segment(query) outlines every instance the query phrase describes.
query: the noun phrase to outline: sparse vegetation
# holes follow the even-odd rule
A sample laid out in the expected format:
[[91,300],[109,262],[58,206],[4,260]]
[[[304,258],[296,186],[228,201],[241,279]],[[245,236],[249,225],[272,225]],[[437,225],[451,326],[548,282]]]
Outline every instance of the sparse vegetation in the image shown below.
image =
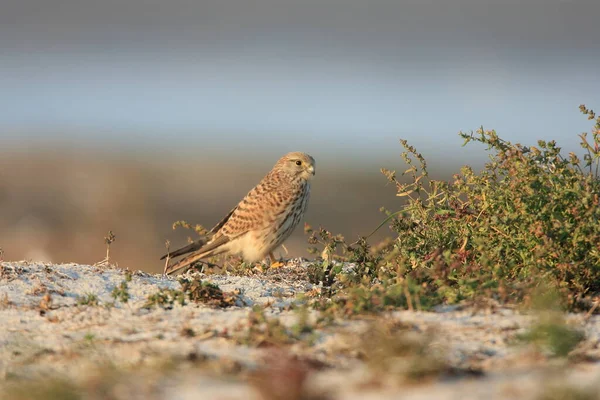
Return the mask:
[[551,356],[566,357],[581,341],[585,339],[585,334],[580,330],[566,324],[562,315],[557,313],[553,313],[542,316],[539,321],[529,328],[527,332],[518,336],[521,341],[532,343],[539,347],[543,351],[550,353]]
[[191,338],[196,336],[196,335],[195,331],[191,328],[187,327],[183,327],[180,332],[182,337],[186,337]]
[[186,297],[184,292],[174,289],[167,289],[163,288],[157,292],[149,296],[148,296],[146,304],[143,306],[146,308],[160,307],[166,309],[170,309],[176,304],[185,305],[185,301]]
[[567,324],[565,317],[561,309],[561,300],[559,292],[555,288],[550,288],[542,284],[532,292],[530,309],[535,312],[537,319],[524,333],[518,334],[516,338],[518,342],[532,344],[542,352],[552,357],[565,357],[570,356],[571,352],[585,339],[585,334],[580,326],[572,325]]
[[94,306],[98,306],[99,304],[99,300],[97,296],[95,294],[91,293],[87,293],[86,295],[77,297],[77,305]]
[[111,295],[114,299],[119,301],[123,303],[127,303],[130,297],[128,290],[128,286],[126,281],[122,281],[119,285],[114,288],[111,294]]
[[362,355],[375,373],[380,376],[392,376],[396,379],[404,381],[424,381],[451,372],[442,348],[432,349],[432,340],[433,336],[431,332],[419,332],[409,325],[394,321],[384,323],[373,324],[363,335],[360,339],[361,343],[358,348]]
[[112,291],[111,295],[114,299],[119,301],[123,303],[127,303],[130,298],[130,295],[128,291],[128,287],[127,283],[132,281],[132,275],[130,271],[126,270],[125,273],[125,279],[116,287]]
[[238,298],[239,292],[227,293],[223,292],[217,285],[203,281],[196,276],[191,279],[187,278],[180,278],[180,282],[182,286],[182,291],[187,294],[190,301],[198,303],[199,302],[214,306],[225,307],[234,306]]
[[89,346],[93,345],[94,339],[95,341],[95,336],[93,333],[89,332],[85,334],[83,338],[84,342]]
[[287,345],[302,341],[310,345],[315,340],[314,329],[309,323],[306,309],[299,311],[298,316],[297,323],[290,327],[286,326],[278,317],[268,317],[260,306],[255,306],[249,314],[247,328],[242,330],[235,338],[238,343],[251,346],[260,347],[267,347]]
[[240,292],[225,293],[216,285],[202,280],[197,276],[193,276],[192,278],[180,277],[179,281],[182,287],[182,290],[170,289],[162,289],[156,293],[149,296],[144,308],[161,307],[167,309],[171,309],[174,304],[186,305],[186,300],[197,303],[203,303],[211,306],[224,307],[234,306],[239,299]]

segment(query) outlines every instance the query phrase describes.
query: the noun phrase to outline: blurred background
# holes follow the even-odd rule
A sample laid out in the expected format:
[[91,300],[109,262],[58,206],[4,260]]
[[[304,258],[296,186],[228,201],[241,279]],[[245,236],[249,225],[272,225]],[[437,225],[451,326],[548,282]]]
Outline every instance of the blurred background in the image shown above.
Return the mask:
[[[171,240],[173,248],[185,244],[192,232],[170,229],[176,219],[212,227],[259,181],[281,155],[289,151],[306,151],[317,159],[317,173],[306,221],[315,227],[321,225],[352,240],[371,231],[383,219],[378,207],[398,208],[402,204],[379,171],[380,166],[403,171],[398,138],[406,138],[427,157],[434,178],[448,178],[464,164],[480,166],[487,160],[484,150],[475,146],[464,148],[456,133],[483,127],[497,130],[503,138],[529,144],[540,138],[556,139],[566,152],[579,149],[576,135],[592,126],[577,110],[580,103],[600,109],[600,2],[594,0],[83,0],[0,0],[0,243],[5,259],[92,263],[104,258],[103,237],[112,229],[117,237],[110,254],[120,266],[156,272],[161,270],[165,239]],[[306,240],[300,227],[288,243],[289,256],[306,256]]]

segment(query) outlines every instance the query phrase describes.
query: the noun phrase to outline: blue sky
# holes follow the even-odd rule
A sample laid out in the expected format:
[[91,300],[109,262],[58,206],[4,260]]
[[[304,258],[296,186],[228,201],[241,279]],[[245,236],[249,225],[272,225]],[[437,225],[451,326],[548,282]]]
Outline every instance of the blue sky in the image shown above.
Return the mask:
[[347,154],[367,159],[393,157],[400,151],[396,139],[405,137],[429,154],[465,158],[474,157],[471,151],[461,149],[457,131],[475,129],[480,125],[498,130],[505,138],[526,143],[542,137],[558,139],[568,151],[577,148],[576,134],[591,128],[576,108],[581,102],[600,110],[600,41],[600,29],[593,15],[600,13],[598,2],[549,0],[509,1],[480,0],[374,1],[338,0],[297,2],[268,0],[258,1],[171,1],[136,0],[99,2],[66,0],[9,0],[0,19],[0,135],[6,145],[31,145],[41,137],[45,145],[64,142],[89,146],[100,142],[123,146],[164,147],[215,155],[247,150],[279,152],[301,148],[332,156]]

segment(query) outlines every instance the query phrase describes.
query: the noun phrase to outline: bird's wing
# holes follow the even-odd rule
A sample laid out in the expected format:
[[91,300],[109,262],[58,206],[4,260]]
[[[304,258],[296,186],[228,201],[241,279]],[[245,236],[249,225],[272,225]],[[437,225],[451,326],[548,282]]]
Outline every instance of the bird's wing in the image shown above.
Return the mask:
[[238,207],[236,206],[217,224],[211,229],[209,233],[212,234],[214,234],[218,232],[221,228],[230,218],[236,209]]
[[233,239],[250,231],[262,229],[272,224],[284,214],[288,208],[289,204],[295,200],[292,187],[288,185],[283,185],[271,176],[268,175],[255,187],[249,192],[231,212],[228,217],[219,224],[216,236],[221,234]]

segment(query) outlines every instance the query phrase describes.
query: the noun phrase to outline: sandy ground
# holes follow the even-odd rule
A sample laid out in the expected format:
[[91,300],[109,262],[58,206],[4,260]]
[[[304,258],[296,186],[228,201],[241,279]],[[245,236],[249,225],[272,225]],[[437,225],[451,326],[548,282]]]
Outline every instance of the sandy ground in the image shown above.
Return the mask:
[[[0,263],[0,396],[14,396],[14,386],[27,389],[28,382],[41,382],[58,379],[81,388],[82,398],[139,399],[289,399],[516,399],[573,398],[571,390],[587,390],[585,399],[600,398],[600,315],[571,314],[566,316],[567,324],[585,331],[585,339],[568,359],[551,358],[534,345],[517,344],[515,337],[535,322],[536,316],[523,314],[509,308],[496,307],[483,309],[447,307],[434,312],[397,311],[378,317],[340,319],[328,324],[317,323],[317,312],[310,312],[307,319],[314,329],[301,340],[282,346],[268,346],[248,333],[253,306],[261,305],[267,317],[278,319],[291,330],[302,316],[289,305],[302,293],[316,293],[320,288],[304,280],[305,261],[293,259],[284,269],[251,276],[209,275],[201,279],[217,284],[224,292],[239,292],[234,306],[225,308],[194,303],[176,304],[170,309],[144,307],[149,297],[161,289],[181,289],[180,283],[174,278],[134,271],[128,284],[129,302],[116,301],[110,293],[125,280],[125,271],[109,266],[99,267],[74,264],[57,265],[21,262]],[[394,337],[383,340],[375,335],[369,343],[369,334],[375,325],[395,325],[409,326],[407,336],[430,337],[424,354],[395,360],[365,357],[365,336],[372,353],[399,344]],[[432,355],[450,366],[445,372],[426,379],[407,379],[417,362]],[[81,305],[81,299],[90,294],[97,295],[99,305]],[[567,391],[566,397],[555,397],[562,389]],[[103,397],[92,393],[111,393]]]

